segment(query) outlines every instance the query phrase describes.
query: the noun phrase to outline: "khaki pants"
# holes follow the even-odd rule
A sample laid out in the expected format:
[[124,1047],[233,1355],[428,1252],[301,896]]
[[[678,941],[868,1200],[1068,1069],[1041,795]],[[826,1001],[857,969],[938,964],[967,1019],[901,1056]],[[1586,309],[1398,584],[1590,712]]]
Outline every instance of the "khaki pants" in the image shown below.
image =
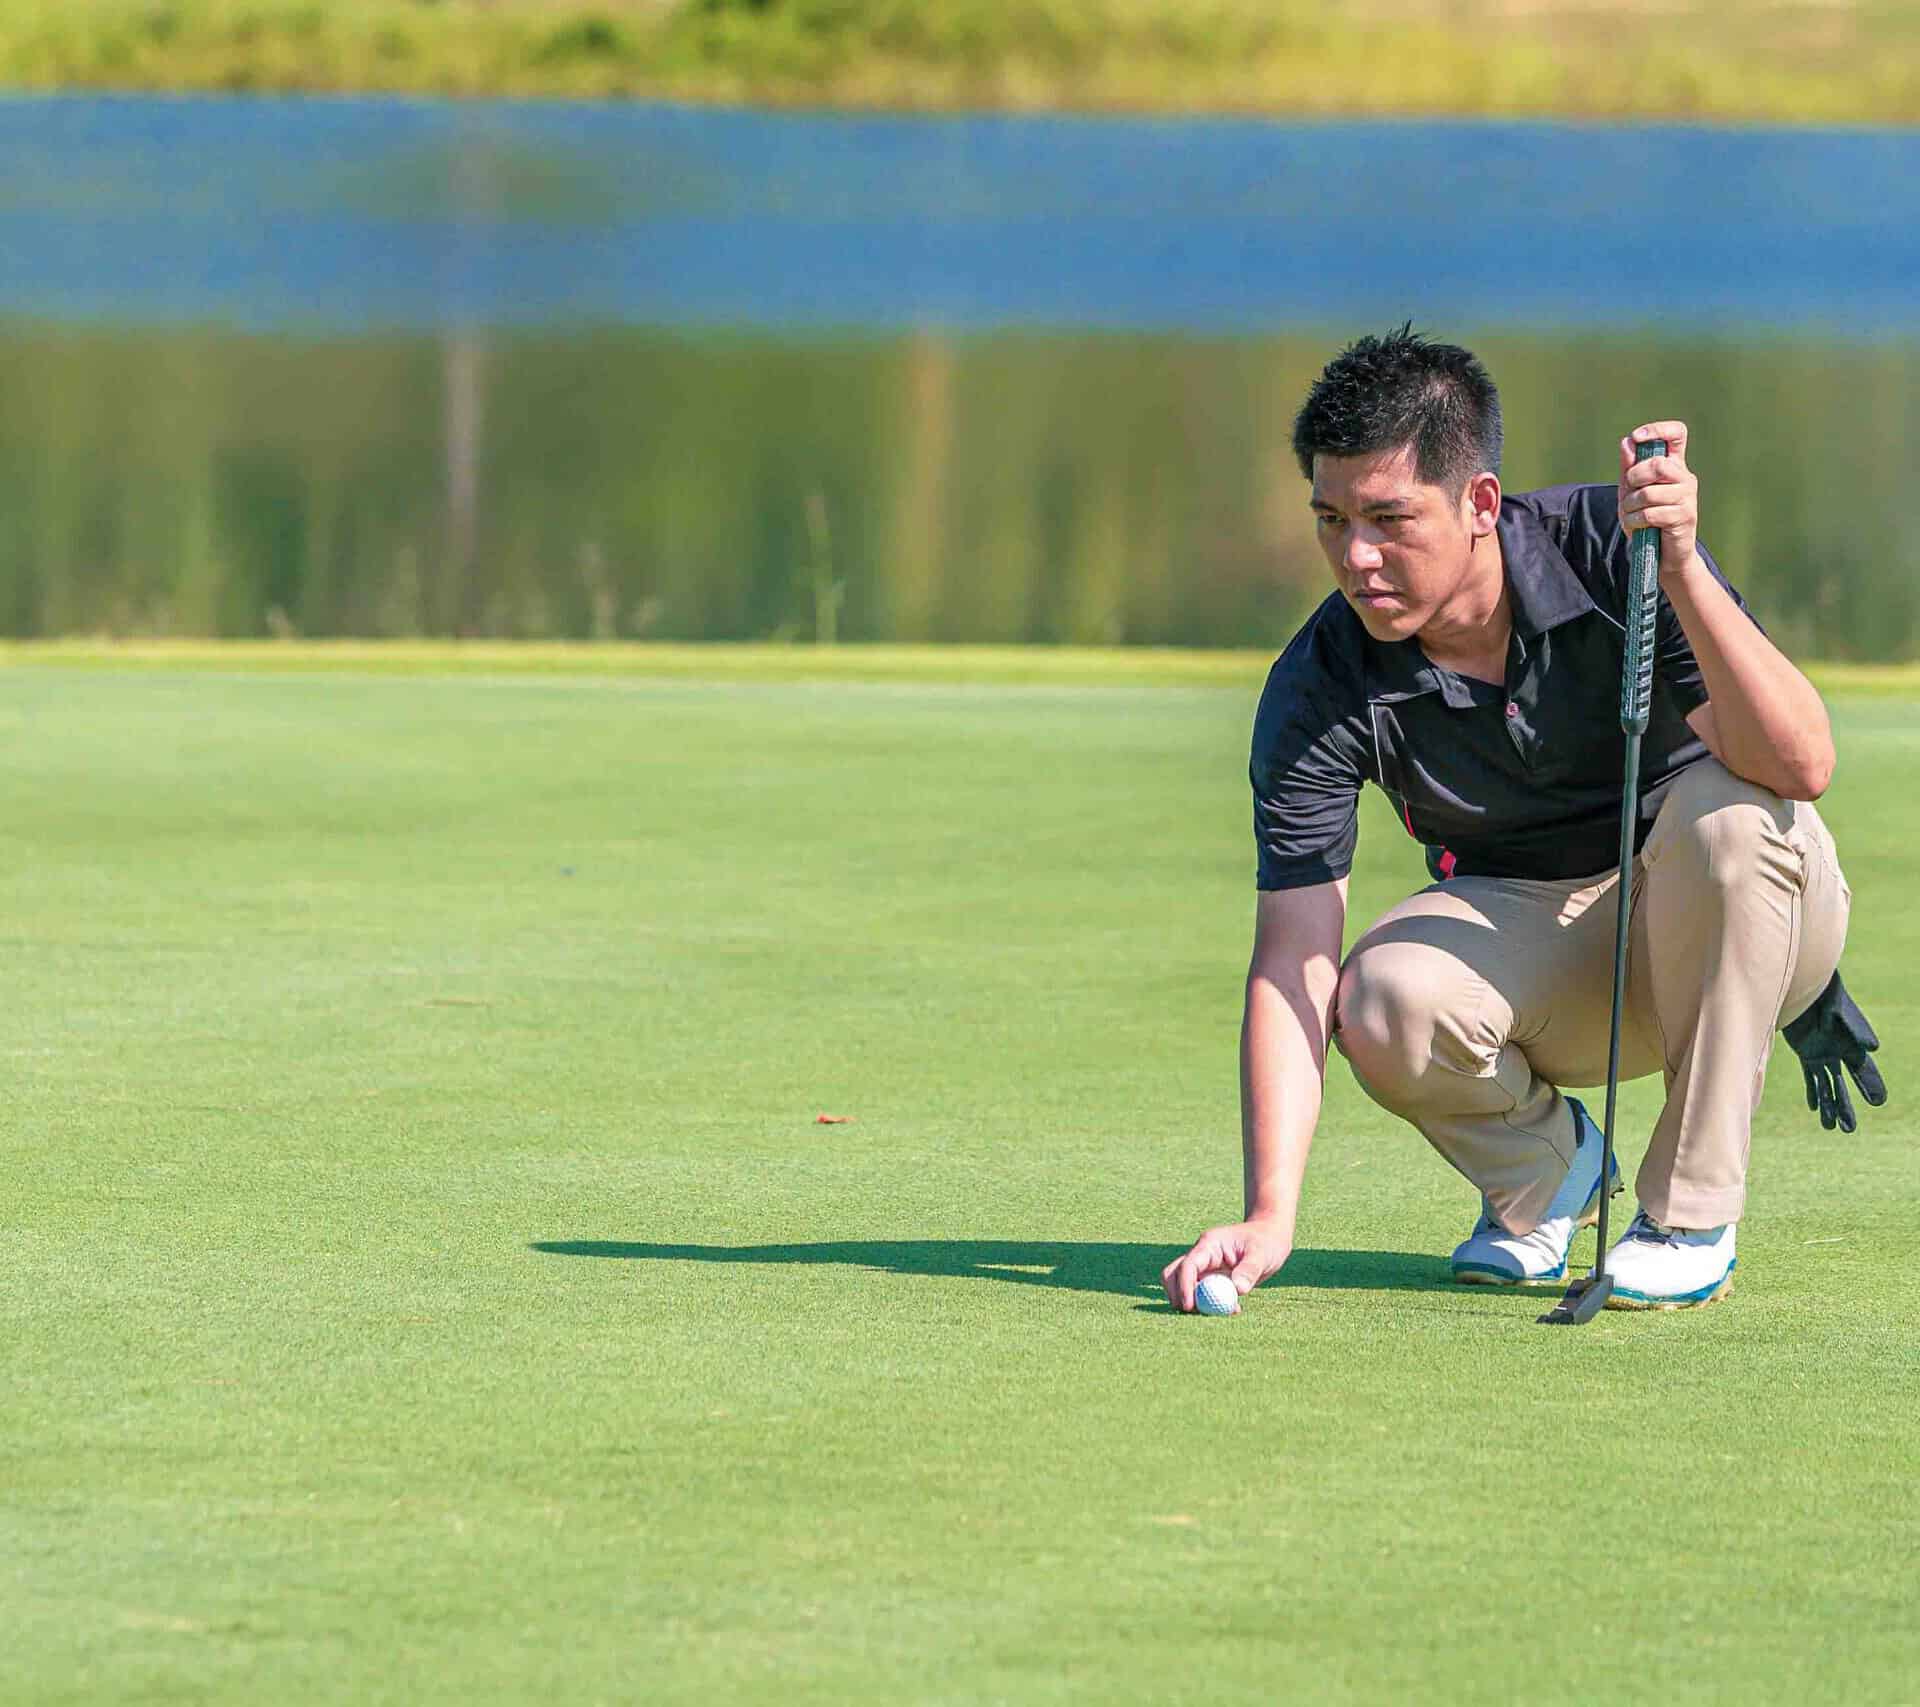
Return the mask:
[[[1574,1120],[1559,1087],[1604,1084],[1609,1045],[1616,876],[1596,880],[1552,881],[1463,877],[1420,891],[1376,921],[1347,956],[1340,981],[1336,1041],[1369,1096],[1411,1123],[1482,1193],[1511,1232],[1537,1226],[1572,1160]],[[1739,1220],[1743,1209],[1751,1125],[1775,1028],[1802,1012],[1828,983],[1840,960],[1851,900],[1829,832],[1811,805],[1785,801],[1707,759],[1689,768],[1672,786],[1634,868],[1621,1078],[1663,1072],[1668,1096],[1635,1182],[1640,1205],[1662,1224],[1701,1229]]]

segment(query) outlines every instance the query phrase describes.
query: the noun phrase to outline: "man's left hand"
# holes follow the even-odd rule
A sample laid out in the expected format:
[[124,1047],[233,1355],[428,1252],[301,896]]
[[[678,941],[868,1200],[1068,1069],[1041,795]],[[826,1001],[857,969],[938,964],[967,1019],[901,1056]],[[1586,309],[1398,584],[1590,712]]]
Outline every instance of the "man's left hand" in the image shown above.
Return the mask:
[[[1696,555],[1698,516],[1698,480],[1686,464],[1688,429],[1684,422],[1671,420],[1638,425],[1620,444],[1621,470],[1618,491],[1620,525],[1626,534],[1651,526],[1662,533],[1661,573],[1665,577],[1692,568]],[[1667,452],[1642,462],[1634,461],[1639,443],[1656,439],[1666,441]]]
[[1855,1113],[1843,1072],[1850,1073],[1868,1104],[1878,1107],[1888,1100],[1884,1080],[1869,1055],[1880,1046],[1876,1032],[1846,990],[1837,970],[1819,998],[1783,1032],[1802,1063],[1809,1109],[1818,1112],[1823,1128],[1854,1132],[1856,1125]]

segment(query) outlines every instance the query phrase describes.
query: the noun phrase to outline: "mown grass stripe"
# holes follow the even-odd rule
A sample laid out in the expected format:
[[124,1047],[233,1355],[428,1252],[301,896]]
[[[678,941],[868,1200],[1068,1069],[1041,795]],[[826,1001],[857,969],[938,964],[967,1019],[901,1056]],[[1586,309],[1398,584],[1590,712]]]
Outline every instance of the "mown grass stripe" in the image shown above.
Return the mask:
[[[1052,685],[1244,685],[1261,680],[1275,655],[1267,650],[981,646],[848,645],[829,648],[790,645],[554,642],[105,640],[76,639],[0,643],[0,669],[47,669],[452,675],[583,675],[680,677],[721,681],[854,681]],[[1880,665],[1810,662],[1804,667],[1823,691],[1864,696],[1920,696],[1920,664]]]

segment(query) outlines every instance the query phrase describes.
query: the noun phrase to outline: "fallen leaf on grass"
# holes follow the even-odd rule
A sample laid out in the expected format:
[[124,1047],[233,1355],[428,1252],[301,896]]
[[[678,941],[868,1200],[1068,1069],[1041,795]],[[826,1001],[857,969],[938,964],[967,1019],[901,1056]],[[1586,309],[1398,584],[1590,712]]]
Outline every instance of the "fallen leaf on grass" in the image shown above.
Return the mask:
[[853,1123],[854,1116],[821,1113],[816,1116],[815,1123],[825,1125],[835,1125]]

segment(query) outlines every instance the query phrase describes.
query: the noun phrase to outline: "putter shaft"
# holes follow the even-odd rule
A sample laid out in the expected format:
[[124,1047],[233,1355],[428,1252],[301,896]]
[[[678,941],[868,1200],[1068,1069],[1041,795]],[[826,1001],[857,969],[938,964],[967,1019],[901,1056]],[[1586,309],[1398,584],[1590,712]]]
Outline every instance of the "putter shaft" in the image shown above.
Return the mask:
[[[1625,739],[1610,1037],[1595,1265],[1588,1277],[1571,1283],[1560,1301],[1537,1321],[1548,1325],[1577,1325],[1593,1318],[1612,1291],[1612,1279],[1604,1270],[1608,1243],[1613,1149],[1631,919],[1632,875],[1639,807],[1638,790],[1642,736],[1649,722],[1661,539],[1656,529],[1642,528],[1630,536],[1626,634],[1621,687],[1621,725]],[[1637,462],[1666,453],[1666,442],[1651,439],[1637,446]]]

